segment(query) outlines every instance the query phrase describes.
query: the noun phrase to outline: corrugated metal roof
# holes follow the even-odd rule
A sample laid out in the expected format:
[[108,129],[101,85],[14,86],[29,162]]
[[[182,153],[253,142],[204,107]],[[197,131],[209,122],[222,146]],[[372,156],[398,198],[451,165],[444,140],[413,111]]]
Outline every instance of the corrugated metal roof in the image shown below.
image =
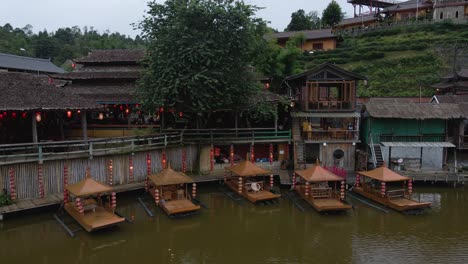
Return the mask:
[[455,145],[449,142],[381,142],[382,145],[388,147],[439,147],[456,147]]
[[366,109],[371,117],[380,118],[414,119],[418,120],[431,119],[453,119],[462,118],[464,115],[457,104],[438,104],[424,103],[420,104],[416,103],[406,103],[402,102],[398,103],[371,102],[365,105]]
[[14,55],[10,54],[0,53],[0,68],[6,68],[20,70],[30,71],[34,71],[48,73],[64,73],[65,71],[54,64],[48,59],[44,59],[28,57]]
[[325,112],[327,113],[322,112],[316,113],[318,112],[292,112],[291,115],[293,117],[309,117],[328,118],[351,118],[349,117],[355,118],[359,118],[360,114],[357,112],[340,112],[334,113],[336,112]]

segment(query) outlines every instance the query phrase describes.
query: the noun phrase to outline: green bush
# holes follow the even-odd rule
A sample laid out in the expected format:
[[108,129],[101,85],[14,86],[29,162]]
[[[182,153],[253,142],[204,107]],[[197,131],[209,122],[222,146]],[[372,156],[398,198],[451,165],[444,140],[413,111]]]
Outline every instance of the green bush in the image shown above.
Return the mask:
[[0,194],[0,206],[4,206],[8,205],[12,203],[9,195],[5,194],[1,193],[3,194]]

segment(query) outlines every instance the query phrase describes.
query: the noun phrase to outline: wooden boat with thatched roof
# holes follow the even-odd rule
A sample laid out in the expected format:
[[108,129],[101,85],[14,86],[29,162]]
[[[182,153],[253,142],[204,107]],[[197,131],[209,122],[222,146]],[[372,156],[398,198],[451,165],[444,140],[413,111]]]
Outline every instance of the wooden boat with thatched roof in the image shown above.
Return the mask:
[[[317,163],[308,169],[295,171],[293,175],[293,179],[292,188],[308,203],[316,210],[319,212],[328,211],[344,211],[352,208],[351,205],[344,203],[345,193],[345,182],[343,178],[336,175],[320,166],[318,160]],[[340,192],[337,191],[337,182],[340,182]],[[334,182],[334,187],[329,186],[329,182]],[[299,180],[296,175],[300,176]]]
[[[66,202],[64,205],[65,210],[78,222],[82,225],[84,229],[90,232],[94,230],[112,226],[125,221],[125,218],[120,217],[115,214],[116,202],[116,195],[111,187],[102,183],[96,181],[88,176],[85,179],[77,183],[66,185],[67,198],[69,193],[76,198],[71,202]],[[110,196],[106,205],[101,196],[106,194]]]
[[[153,174],[148,177],[149,181],[148,188],[149,193],[153,196],[155,203],[163,209],[169,216],[177,214],[191,213],[200,210],[200,205],[197,205],[192,202],[192,198],[196,198],[196,185],[191,178],[184,173],[176,171],[169,167],[156,174]],[[192,195],[189,194],[188,187],[188,183],[192,183]]]
[[[270,171],[257,166],[249,161],[244,161],[236,165],[228,167],[224,169],[231,172],[229,178],[225,170],[224,183],[235,192],[254,203],[262,201],[272,200],[281,197],[281,195],[273,193],[272,189],[274,185],[274,178]],[[270,182],[268,184],[264,179],[265,175],[269,175]]]
[[431,202],[418,202],[411,199],[412,191],[413,191],[411,178],[399,174],[387,168],[384,162],[383,166],[370,171],[365,171],[357,172],[356,177],[356,182],[353,191],[367,198],[384,205],[401,212],[403,211],[427,208],[431,206]]

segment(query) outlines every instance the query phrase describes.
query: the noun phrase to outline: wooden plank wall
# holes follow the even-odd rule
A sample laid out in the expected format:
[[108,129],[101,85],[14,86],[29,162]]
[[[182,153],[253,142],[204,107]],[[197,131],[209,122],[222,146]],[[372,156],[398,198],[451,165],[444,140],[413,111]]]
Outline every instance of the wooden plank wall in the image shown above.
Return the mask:
[[333,151],[340,149],[344,151],[344,157],[336,162],[338,166],[337,167],[345,168],[348,171],[354,171],[355,167],[355,147],[350,143],[328,143],[327,146],[320,145],[321,153],[322,165],[326,166],[331,167],[335,164],[335,160],[333,156]]
[[[55,194],[59,194],[63,193],[63,179],[64,165],[67,163],[69,183],[74,183],[84,179],[87,167],[89,167],[93,178],[102,182],[109,183],[108,178],[108,162],[111,158],[113,162],[113,185],[125,184],[130,182],[129,175],[129,158],[131,154],[123,154],[119,155],[115,155],[95,157],[91,160],[86,158],[50,161],[47,161],[42,164],[44,183],[45,196]],[[35,162],[30,162],[4,166],[0,166],[0,186],[9,191],[9,169],[13,167],[15,174],[17,199],[39,198],[38,169],[39,164]],[[168,164],[176,170],[182,170],[182,152],[185,147],[186,150],[186,165],[187,171],[192,171],[197,160],[198,150],[197,145],[187,145],[185,146],[170,148],[165,150]],[[134,171],[134,182],[143,181],[147,173],[146,158],[147,152],[140,152],[133,155]],[[153,173],[162,170],[162,150],[153,150],[149,152],[151,157],[151,169]]]

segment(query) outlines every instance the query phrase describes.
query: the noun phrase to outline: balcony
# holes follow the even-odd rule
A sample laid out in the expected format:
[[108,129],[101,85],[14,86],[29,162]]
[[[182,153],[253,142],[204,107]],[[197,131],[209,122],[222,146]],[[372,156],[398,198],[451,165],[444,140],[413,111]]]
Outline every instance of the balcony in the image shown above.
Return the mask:
[[328,142],[357,142],[359,139],[359,130],[348,130],[331,128],[327,130],[314,130],[311,132],[305,132],[303,136],[305,143]]

